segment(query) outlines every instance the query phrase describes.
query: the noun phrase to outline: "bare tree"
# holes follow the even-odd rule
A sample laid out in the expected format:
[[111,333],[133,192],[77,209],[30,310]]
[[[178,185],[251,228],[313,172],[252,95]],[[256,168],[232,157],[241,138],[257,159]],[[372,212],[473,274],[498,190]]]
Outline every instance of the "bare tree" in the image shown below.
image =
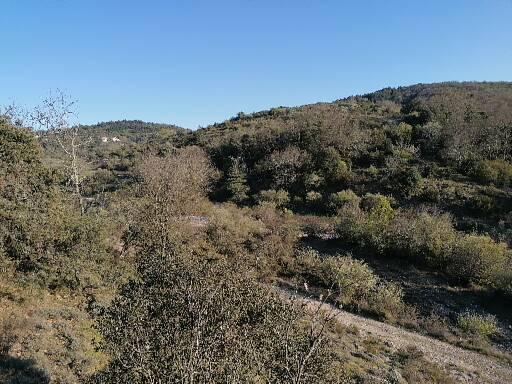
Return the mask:
[[12,102],[12,103],[4,107],[0,107],[0,116],[6,117],[10,122],[12,124],[19,127],[23,127],[26,126],[26,122],[30,120],[29,117],[29,112],[24,108]]
[[44,130],[52,135],[67,158],[67,162],[65,166],[68,169],[70,180],[82,214],[84,213],[85,208],[81,192],[81,186],[83,179],[81,172],[81,161],[79,153],[80,148],[91,142],[91,138],[82,139],[79,134],[80,126],[77,121],[76,107],[77,101],[72,98],[60,90],[56,90],[55,92],[51,92],[29,115],[29,119],[33,127],[37,130]]
[[140,211],[139,221],[145,229],[143,239],[144,244],[154,241],[163,253],[178,233],[184,233],[183,228],[184,221],[189,221],[188,215],[194,214],[196,210],[206,198],[210,182],[216,173],[206,153],[198,147],[187,147],[165,157],[150,155],[143,160],[138,168],[139,173],[143,180],[141,184],[143,194],[146,203]]

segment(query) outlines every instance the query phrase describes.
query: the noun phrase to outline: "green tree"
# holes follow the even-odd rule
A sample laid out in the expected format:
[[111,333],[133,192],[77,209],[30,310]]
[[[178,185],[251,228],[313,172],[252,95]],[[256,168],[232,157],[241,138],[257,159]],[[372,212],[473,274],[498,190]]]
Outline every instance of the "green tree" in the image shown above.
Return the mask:
[[348,165],[342,158],[338,151],[332,147],[327,147],[322,153],[321,166],[325,179],[332,183],[334,183],[347,180],[350,176],[350,169]]
[[246,167],[240,158],[232,158],[231,165],[228,171],[226,186],[230,199],[231,200],[237,203],[242,203],[248,199],[248,193],[250,189],[247,183],[247,178]]

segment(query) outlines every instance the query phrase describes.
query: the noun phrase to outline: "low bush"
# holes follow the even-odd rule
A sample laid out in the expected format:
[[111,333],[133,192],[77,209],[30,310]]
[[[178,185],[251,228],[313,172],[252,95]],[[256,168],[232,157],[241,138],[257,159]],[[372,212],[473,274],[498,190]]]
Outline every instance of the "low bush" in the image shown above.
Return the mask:
[[474,170],[473,175],[478,182],[492,184],[500,186],[505,187],[512,185],[512,164],[506,161],[502,160],[485,160],[478,162]]
[[499,332],[499,329],[496,318],[492,315],[486,314],[480,314],[473,312],[468,311],[459,315],[457,319],[457,323],[460,329],[469,334],[480,337],[486,338],[491,336]]
[[310,209],[314,211],[318,211],[324,208],[324,206],[323,197],[321,193],[316,191],[310,191],[306,193],[305,200],[307,205]]
[[386,129],[386,134],[396,143],[407,143],[411,141],[413,131],[413,127],[409,124],[402,122],[397,125],[390,127]]
[[490,287],[501,288],[497,283],[503,283],[496,279],[500,274],[509,264],[511,256],[506,244],[502,243],[497,243],[488,236],[476,235],[464,235],[458,237],[453,247],[447,269],[448,273],[462,280],[471,281]]
[[283,190],[264,190],[259,193],[256,199],[258,203],[270,203],[274,204],[278,208],[282,208],[286,206],[290,201],[289,195],[287,191]]
[[395,254],[402,254],[419,263],[425,263],[431,266],[445,269],[451,249],[451,245],[457,237],[456,231],[454,230],[452,218],[446,214],[440,214],[436,212],[430,213],[423,210],[417,211],[401,210],[390,224],[387,234],[388,238],[388,252]]
[[211,211],[209,224],[206,229],[206,239],[214,246],[218,253],[245,265],[249,265],[255,269],[260,276],[267,277],[276,275],[288,264],[300,235],[300,227],[292,215],[286,211],[278,210],[273,203],[265,203],[259,204],[252,208],[239,208],[230,202],[216,207]]
[[468,202],[469,208],[477,212],[477,213],[488,214],[496,211],[497,207],[496,200],[492,197],[487,195],[480,194],[472,196]]
[[505,243],[496,242],[488,236],[471,234],[467,235],[455,230],[449,215],[423,210],[399,210],[395,212],[386,198],[378,195],[370,195],[361,200],[362,209],[356,206],[344,206],[339,212],[337,231],[341,238],[372,249],[382,254],[405,256],[415,263],[425,265],[443,271],[465,283],[471,282],[508,293],[512,284],[512,274],[506,272],[512,263],[512,253]]
[[299,216],[298,219],[300,223],[301,229],[306,236],[325,238],[325,236],[331,237],[335,237],[335,230],[336,218],[332,217],[325,216],[307,215]]
[[266,231],[264,224],[260,221],[254,219],[251,215],[252,211],[248,208],[238,208],[234,203],[226,203],[221,206],[215,207],[211,212],[206,232],[208,240],[217,247],[220,253],[233,258],[245,255],[248,251],[256,249],[259,245],[263,236]]
[[341,208],[346,205],[351,205],[356,206],[360,204],[361,198],[351,190],[349,189],[345,190],[339,192],[333,193],[329,196],[327,205],[329,210],[333,213],[335,213]]
[[310,249],[303,249],[298,251],[295,260],[295,267],[292,272],[301,276],[309,283],[329,289],[335,294],[334,298],[338,303],[359,311],[361,310],[370,312],[380,317],[390,320],[395,320],[404,309],[404,304],[402,300],[402,291],[398,285],[386,282],[378,277],[365,263],[348,256],[322,257],[317,251]]
[[411,308],[406,307],[403,301],[403,292],[401,288],[397,283],[387,282],[380,279],[372,295],[369,296],[368,305],[369,310],[377,314],[377,315],[390,321],[402,320],[401,317],[406,314],[412,315],[415,313],[409,313]]
[[423,178],[420,172],[417,167],[405,167],[392,174],[390,182],[393,186],[392,189],[399,195],[406,197],[408,197],[418,192],[420,188]]
[[367,194],[361,200],[359,206],[351,204],[343,206],[339,211],[338,215],[339,219],[338,230],[340,237],[348,241],[373,248],[379,252],[381,252],[386,249],[386,243],[387,239],[385,233],[390,222],[394,218],[395,212],[391,205],[390,199],[382,195]]

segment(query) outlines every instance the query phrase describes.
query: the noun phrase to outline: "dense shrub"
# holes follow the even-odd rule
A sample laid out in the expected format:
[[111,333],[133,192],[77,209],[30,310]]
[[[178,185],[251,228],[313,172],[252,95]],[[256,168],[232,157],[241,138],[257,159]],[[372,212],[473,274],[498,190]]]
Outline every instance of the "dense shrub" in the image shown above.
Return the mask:
[[248,193],[250,189],[247,183],[247,173],[246,166],[240,158],[232,158],[232,163],[228,171],[226,182],[226,187],[230,200],[231,200],[237,203],[242,203],[248,199]]
[[280,189],[282,190],[268,190],[260,191],[257,197],[257,201],[261,203],[267,202],[274,204],[278,208],[284,208],[290,201],[289,195],[287,191]]
[[361,199],[360,206],[352,205],[346,205],[339,210],[339,220],[338,231],[341,237],[349,241],[358,243],[364,246],[369,246],[374,248],[380,252],[385,249],[387,240],[384,233],[387,229],[389,222],[393,219],[395,212],[391,205],[390,199],[382,195],[367,194]]
[[391,205],[391,201],[388,197],[378,194],[366,194],[362,199],[360,204],[362,209],[367,212],[370,219],[380,223],[387,223],[392,219],[394,215],[394,211]]
[[391,127],[387,129],[387,133],[390,138],[396,143],[407,143],[411,141],[413,131],[413,127],[411,125],[404,122],[402,122],[397,125]]
[[361,198],[351,190],[350,189],[330,194],[327,205],[331,212],[335,213],[341,208],[346,205],[352,205],[356,206],[359,205]]
[[464,280],[471,280],[490,287],[501,288],[497,283],[503,283],[497,280],[497,278],[503,270],[509,266],[509,262],[511,258],[511,254],[505,243],[497,243],[487,236],[471,235],[459,236],[454,245],[448,264],[447,271],[452,275]]
[[253,217],[265,225],[265,233],[259,246],[254,250],[253,255],[254,259],[262,266],[266,266],[266,269],[260,268],[260,272],[264,277],[274,276],[282,271],[290,261],[301,235],[301,230],[299,224],[293,215],[288,211],[284,211],[276,210],[274,206],[270,204],[261,204],[253,208]]
[[329,147],[320,153],[320,168],[326,180],[331,183],[338,183],[344,181],[348,181],[351,177],[351,173],[350,168],[346,161],[343,160],[340,154],[334,147]]
[[376,286],[378,279],[368,267],[367,265],[360,261],[352,259],[351,257],[329,257],[323,258],[314,250],[308,249],[299,251],[296,257],[296,261],[300,274],[307,277],[310,282],[325,287],[333,289],[336,293],[336,299],[341,303],[346,305],[349,304],[357,306],[368,300],[368,297]]
[[453,244],[458,235],[453,227],[453,220],[448,214],[430,213],[424,210],[415,211],[407,210],[401,210],[390,224],[388,231],[388,251],[394,254],[408,256],[411,260],[421,263],[425,263],[431,266],[443,269],[446,267]]
[[460,314],[457,319],[457,324],[463,331],[471,334],[472,335],[485,338],[493,335],[499,332],[499,328],[495,317],[491,315],[478,314],[478,313],[468,311]]
[[231,204],[225,204],[214,208],[210,213],[210,220],[206,230],[207,239],[219,253],[229,258],[234,262],[253,267],[260,277],[266,278],[277,275],[289,262],[300,236],[300,227],[291,215],[285,211],[277,210],[272,203],[263,203],[251,208],[239,208]]
[[443,134],[441,125],[435,122],[430,122],[424,125],[418,125],[414,127],[413,134],[413,138],[415,142],[419,144],[422,154],[428,156],[439,156],[440,152],[443,148],[445,139]]
[[397,194],[407,197],[417,192],[421,185],[423,178],[420,172],[417,167],[405,167],[392,174],[390,181],[393,186],[393,188]]
[[494,184],[499,186],[506,187],[512,185],[512,164],[506,161],[502,160],[485,160],[479,162],[476,166],[474,172],[474,176],[476,180],[482,183]]
[[303,322],[304,316],[297,306],[280,298],[277,294],[253,281],[240,268],[219,259],[213,260],[206,254],[174,254],[168,258],[163,255],[146,255],[140,281],[128,283],[99,319],[100,329],[103,336],[103,348],[112,357],[109,366],[93,378],[92,383],[146,383],[150,381],[181,382],[266,382],[281,383],[294,382],[309,383],[326,382],[332,359],[328,351],[322,323]]
[[496,200],[491,196],[480,194],[476,194],[478,195],[473,196],[468,200],[468,204],[469,208],[475,211],[480,213],[487,214],[494,212],[497,208]]
[[216,246],[221,254],[234,258],[242,258],[249,257],[247,253],[255,250],[260,246],[262,238],[267,230],[262,222],[255,219],[251,216],[252,211],[248,208],[240,209],[231,204],[225,204],[212,210],[210,216],[206,232],[210,242]]
[[380,253],[407,257],[414,262],[445,271],[451,276],[465,282],[472,282],[506,292],[510,292],[512,274],[506,272],[511,264],[512,254],[505,243],[497,243],[488,236],[478,235],[466,235],[454,229],[451,218],[445,214],[430,213],[424,210],[400,210],[396,212],[381,198],[372,197],[368,200],[363,199],[361,205],[365,205],[366,211],[356,207],[344,207],[339,212],[337,231],[341,238],[371,248]]
[[18,272],[36,278],[41,285],[57,288],[61,287],[78,288],[92,283],[96,284],[107,269],[99,263],[113,263],[113,257],[110,257],[110,246],[107,241],[108,231],[116,222],[96,212],[81,213],[77,206],[76,202],[58,182],[62,179],[43,165],[38,144],[30,131],[9,125],[4,120],[0,122],[0,258],[7,258],[12,262]]
[[91,175],[86,178],[82,181],[82,192],[84,196],[93,196],[107,192],[115,190],[118,186],[119,182],[113,172],[109,170],[105,169],[99,169]]
[[278,150],[271,153],[269,157],[262,160],[258,165],[258,170],[270,179],[271,187],[275,189],[288,189],[293,188],[295,184],[300,182],[306,168],[311,160],[311,156],[308,152],[294,146],[290,146],[282,150]]
[[322,205],[322,198],[323,198],[322,194],[316,191],[310,191],[306,193],[305,201],[311,208],[315,209],[319,209]]

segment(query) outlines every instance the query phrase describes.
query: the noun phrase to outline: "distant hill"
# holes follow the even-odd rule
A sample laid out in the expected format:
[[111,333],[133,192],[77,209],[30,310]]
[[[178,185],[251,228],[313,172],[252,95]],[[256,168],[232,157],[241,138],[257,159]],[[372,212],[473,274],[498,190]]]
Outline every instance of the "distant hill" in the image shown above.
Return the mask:
[[447,82],[432,84],[419,84],[407,87],[391,88],[386,88],[376,92],[364,95],[364,97],[374,102],[392,101],[399,104],[406,110],[421,109],[440,118],[445,114],[462,119],[467,111],[483,114],[488,118],[490,123],[509,123],[512,119],[512,82]]
[[92,135],[98,138],[105,137],[109,138],[110,140],[114,137],[117,137],[123,141],[122,139],[128,140],[132,142],[139,143],[158,138],[169,138],[178,135],[186,134],[189,130],[174,125],[168,124],[145,122],[138,120],[122,120],[118,121],[103,122],[93,125],[82,125],[80,128],[84,135]]
[[240,178],[245,179],[249,189],[247,201],[255,201],[262,192],[268,197],[267,191],[283,191],[273,197],[288,195],[288,207],[304,211],[329,210],[336,193],[350,189],[361,195],[368,193],[379,193],[392,196],[399,205],[410,205],[432,204],[461,218],[460,223],[475,222],[492,221],[495,226],[512,207],[512,82],[451,83],[419,84],[407,87],[387,88],[372,93],[345,98],[329,103],[319,103],[290,108],[281,107],[250,114],[240,114],[221,123],[193,132],[195,142],[206,149],[214,162],[224,175],[218,190],[219,199],[234,198],[234,191],[240,190]]
[[330,103],[318,103],[295,107],[280,107],[250,114],[240,114],[224,122],[212,125],[198,131],[198,137],[206,142],[216,136],[221,135],[227,140],[241,132],[246,133],[250,130],[256,132],[270,126],[275,130],[291,129],[296,130],[305,125],[326,127],[333,122],[341,123],[343,119],[366,126],[402,119],[412,112],[422,113],[425,121],[435,119],[444,119],[448,116],[457,120],[463,120],[465,113],[469,111],[476,114],[484,114],[490,124],[508,123],[512,122],[512,82],[445,82],[447,83],[419,84],[405,87],[387,88],[371,93],[340,99]]
[[[205,149],[222,175],[214,187],[211,196],[219,201],[232,200],[244,204],[252,204],[262,199],[283,198],[286,206],[295,211],[330,213],[337,205],[331,201],[340,191],[351,190],[358,194],[379,193],[391,196],[397,205],[412,206],[428,204],[459,217],[461,224],[502,232],[498,224],[512,207],[512,82],[457,83],[451,82],[384,89],[372,93],[344,98],[330,103],[319,103],[295,107],[279,107],[250,114],[241,113],[231,119],[194,131],[171,125],[130,121],[116,121],[81,127],[81,134],[94,140],[83,150],[92,170],[102,168],[104,178],[107,170],[111,189],[119,187],[118,179],[129,180],[139,159],[147,152],[165,154],[177,147],[197,145]],[[92,186],[89,193],[93,194],[96,187]]]

